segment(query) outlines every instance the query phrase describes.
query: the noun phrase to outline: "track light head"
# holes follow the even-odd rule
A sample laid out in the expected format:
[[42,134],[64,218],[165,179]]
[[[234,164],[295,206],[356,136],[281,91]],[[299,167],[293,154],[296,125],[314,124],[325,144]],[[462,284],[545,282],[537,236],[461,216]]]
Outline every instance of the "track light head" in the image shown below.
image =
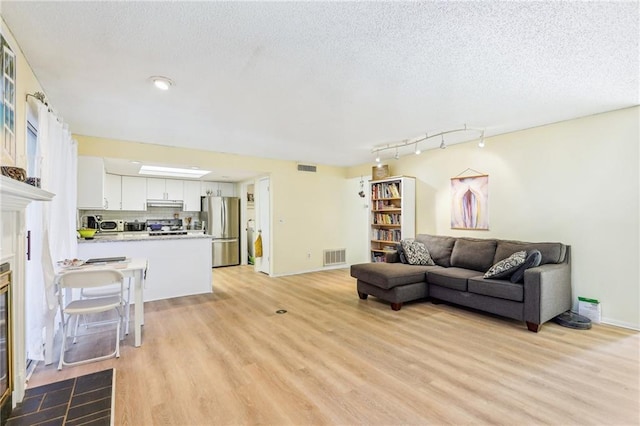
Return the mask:
[[480,148],[484,148],[485,146],[484,135],[484,131],[482,131],[478,145]]
[[441,143],[439,147],[441,148],[439,149],[446,149],[447,146],[446,145],[444,140],[444,136],[442,135]]
[[375,159],[376,163],[380,163],[381,160],[379,154],[377,154]]
[[415,149],[415,153],[416,155],[420,155],[421,153],[421,151],[418,146],[418,144],[416,141]]
[[394,157],[397,161],[399,158],[399,153],[398,148],[396,148],[396,151]]

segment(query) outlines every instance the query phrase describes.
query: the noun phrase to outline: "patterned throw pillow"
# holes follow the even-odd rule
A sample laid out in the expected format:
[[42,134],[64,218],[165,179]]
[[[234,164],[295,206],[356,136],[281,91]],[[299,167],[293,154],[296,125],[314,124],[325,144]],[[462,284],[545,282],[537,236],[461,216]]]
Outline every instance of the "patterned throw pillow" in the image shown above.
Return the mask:
[[520,251],[513,254],[507,258],[500,261],[495,264],[484,274],[484,278],[508,278],[512,274],[525,262],[526,256],[526,251]]
[[402,240],[401,243],[405,256],[409,264],[416,265],[435,265],[425,245],[417,241],[413,240]]

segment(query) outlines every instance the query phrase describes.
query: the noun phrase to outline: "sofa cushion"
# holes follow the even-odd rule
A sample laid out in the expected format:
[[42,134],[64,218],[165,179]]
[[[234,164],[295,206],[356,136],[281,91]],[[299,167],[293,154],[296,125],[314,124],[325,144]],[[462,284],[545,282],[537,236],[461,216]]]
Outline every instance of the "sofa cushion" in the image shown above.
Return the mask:
[[451,266],[485,272],[494,264],[494,257],[497,243],[495,240],[487,239],[458,238],[454,244],[451,256]]
[[[477,277],[479,272],[472,270],[453,267],[449,268],[439,268],[427,271],[427,281],[431,286],[431,284],[449,288],[452,289],[462,291],[467,291],[467,279],[471,277]],[[482,274],[478,277],[482,278]]]
[[493,264],[507,257],[514,252],[525,250],[528,254],[530,250],[536,249],[540,251],[542,257],[540,265],[552,263],[560,263],[565,260],[566,250],[566,245],[559,243],[551,243],[547,242],[539,243],[533,243],[516,241],[498,240]]
[[424,244],[429,252],[431,257],[436,264],[445,267],[451,266],[450,260],[453,247],[456,239],[452,237],[442,236],[436,236],[425,234],[418,234],[415,239],[415,240]]
[[406,239],[401,241],[401,245],[405,256],[409,264],[416,265],[435,265],[426,247],[423,243],[413,240]]
[[504,278],[505,279],[509,277],[522,266],[525,262],[527,255],[527,251],[519,251],[504,259],[494,264],[484,275],[485,279],[491,278],[496,279]]
[[524,286],[521,284],[514,284],[507,280],[502,280],[486,279],[482,277],[473,277],[468,279],[468,292],[498,298],[520,302],[524,301]]
[[409,265],[400,263],[382,263],[367,263],[352,265],[350,271],[351,276],[365,282],[383,289],[389,289],[401,285],[425,281],[425,272],[431,268],[436,268],[432,266]]
[[539,266],[541,261],[542,256],[540,252],[536,249],[527,252],[527,256],[525,260],[521,266],[517,268],[511,276],[509,280],[513,283],[522,282],[524,281],[524,274],[525,270],[534,267]]

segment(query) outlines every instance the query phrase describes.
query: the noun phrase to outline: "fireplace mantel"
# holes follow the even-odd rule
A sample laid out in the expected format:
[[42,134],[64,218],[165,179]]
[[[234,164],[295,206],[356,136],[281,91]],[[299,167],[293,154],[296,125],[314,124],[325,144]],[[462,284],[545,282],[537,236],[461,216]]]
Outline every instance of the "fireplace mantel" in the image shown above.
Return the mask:
[[19,181],[4,176],[0,176],[0,207],[2,211],[19,211],[24,210],[31,201],[49,201],[54,198],[54,194]]
[[25,317],[26,243],[26,208],[32,201],[50,201],[54,198],[55,194],[13,179],[0,175],[0,262],[9,262],[12,272],[12,321],[13,343],[12,348],[13,382],[12,403],[13,407],[22,400],[24,396],[26,376],[25,327]]

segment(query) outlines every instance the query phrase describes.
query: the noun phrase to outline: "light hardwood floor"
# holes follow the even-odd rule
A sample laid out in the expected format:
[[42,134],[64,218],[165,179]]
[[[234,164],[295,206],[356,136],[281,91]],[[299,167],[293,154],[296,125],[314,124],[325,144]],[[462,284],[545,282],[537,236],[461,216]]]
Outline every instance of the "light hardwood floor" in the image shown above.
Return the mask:
[[[117,369],[115,425],[285,425],[358,424],[381,425],[410,424],[480,424],[629,425],[640,424],[639,389],[640,333],[600,324],[587,331],[573,330],[548,322],[538,334],[527,331],[523,323],[442,304],[423,302],[405,304],[400,312],[393,312],[388,304],[372,297],[359,301],[354,282],[346,269],[275,278],[254,272],[251,266],[214,269],[214,294],[147,303],[142,348],[133,348],[131,335],[123,342],[121,358],[56,371],[56,366],[38,366],[28,385],[32,387],[112,367]],[[283,315],[274,313],[281,308],[289,311]]]

